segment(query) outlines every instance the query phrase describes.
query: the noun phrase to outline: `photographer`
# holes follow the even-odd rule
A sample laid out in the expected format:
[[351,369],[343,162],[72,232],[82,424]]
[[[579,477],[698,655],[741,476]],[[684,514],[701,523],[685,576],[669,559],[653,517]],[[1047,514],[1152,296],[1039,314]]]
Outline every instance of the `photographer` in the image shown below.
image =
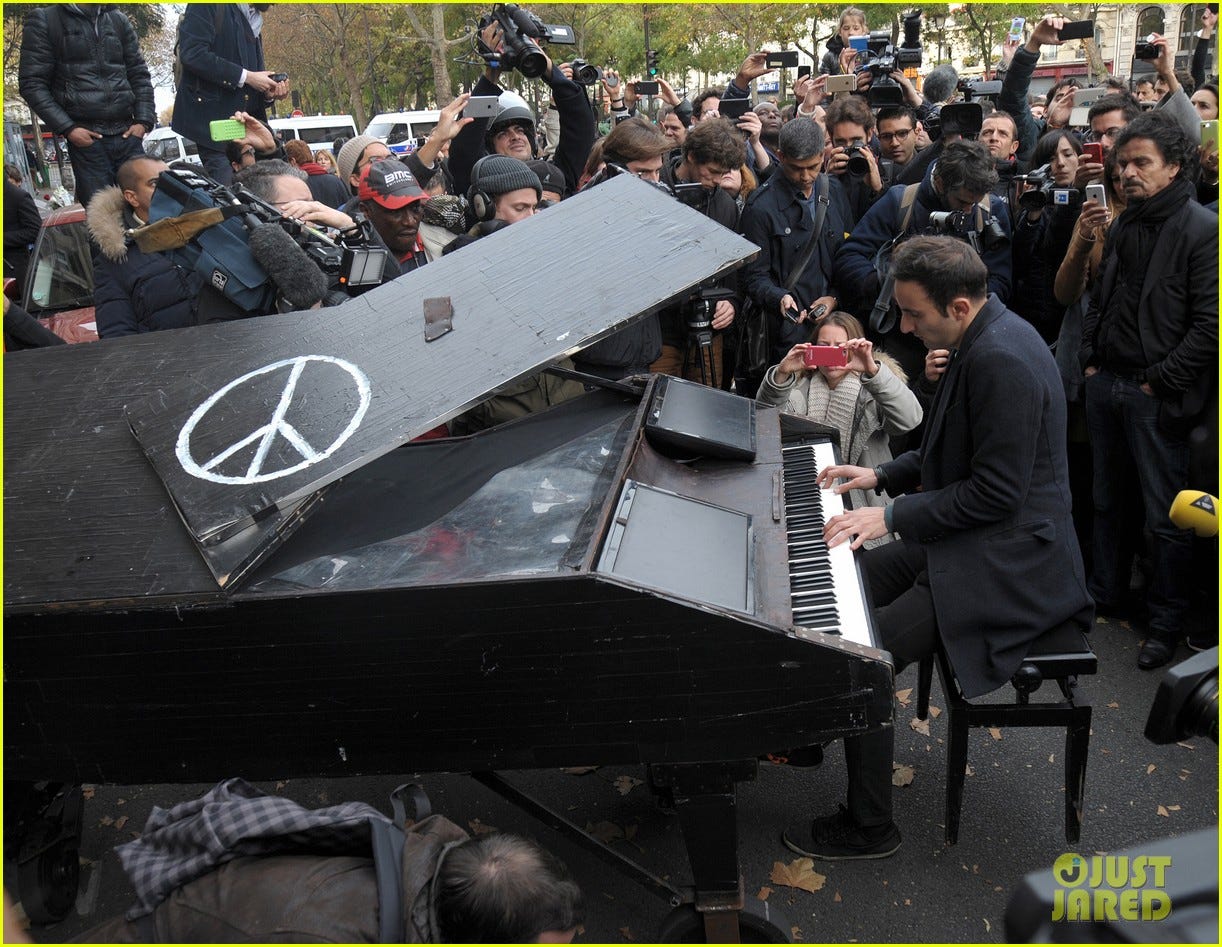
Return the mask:
[[[727,119],[706,119],[689,131],[680,156],[662,169],[661,181],[682,195],[681,199],[711,219],[732,230],[738,230],[738,210],[733,198],[718,185],[726,173],[742,164],[743,140]],[[659,315],[662,337],[662,354],[650,368],[655,372],[686,377],[692,380],[707,378],[714,387],[722,386],[723,341],[720,332],[730,326],[736,315],[738,304],[736,297],[717,300],[710,325],[714,333],[711,349],[712,372],[702,352],[697,363],[692,360],[693,339],[689,335],[687,314],[682,306],[663,310]],[[727,277],[718,284],[728,288],[733,285],[733,277]]]
[[845,192],[850,207],[849,231],[885,191],[878,160],[870,144],[875,132],[875,119],[864,99],[858,95],[834,100],[827,109],[826,120],[830,147],[825,153],[824,168],[826,172],[838,177]]
[[[494,153],[526,160],[536,156],[535,119],[520,97],[503,89],[498,82],[502,67],[489,64],[471,92],[472,96],[502,96],[502,108],[492,120],[478,119],[459,131],[452,144],[449,165],[456,193],[465,193],[469,187],[472,166],[484,155]],[[560,139],[551,161],[565,173],[568,192],[575,192],[588,154],[595,136],[594,118],[584,89],[570,78],[542,52],[545,65],[541,78],[550,88],[552,101],[559,117]],[[505,36],[501,23],[494,19],[479,30],[480,49],[499,63],[505,49]]]
[[[875,306],[886,306],[890,300],[880,298],[890,248],[910,235],[945,232],[930,217],[937,212],[946,223],[957,222],[949,234],[973,245],[988,269],[988,290],[1004,302],[1010,295],[1012,270],[1009,216],[1004,201],[990,193],[998,178],[992,157],[981,143],[958,140],[945,146],[929,177],[919,185],[893,186],[863,217],[842,246],[836,258],[834,281],[838,287],[856,290],[854,313],[869,315]],[[868,325],[869,336],[900,361],[910,378],[921,372],[924,362],[924,347],[899,331],[897,326]]]

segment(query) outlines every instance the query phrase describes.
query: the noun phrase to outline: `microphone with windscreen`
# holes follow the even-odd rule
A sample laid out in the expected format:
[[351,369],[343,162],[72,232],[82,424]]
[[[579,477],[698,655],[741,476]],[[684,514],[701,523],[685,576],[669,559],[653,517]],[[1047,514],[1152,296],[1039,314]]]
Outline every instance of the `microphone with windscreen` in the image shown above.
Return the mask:
[[263,222],[250,229],[249,248],[254,259],[266,272],[282,297],[296,310],[307,309],[322,301],[328,291],[328,282],[325,275],[288,233],[277,223]]

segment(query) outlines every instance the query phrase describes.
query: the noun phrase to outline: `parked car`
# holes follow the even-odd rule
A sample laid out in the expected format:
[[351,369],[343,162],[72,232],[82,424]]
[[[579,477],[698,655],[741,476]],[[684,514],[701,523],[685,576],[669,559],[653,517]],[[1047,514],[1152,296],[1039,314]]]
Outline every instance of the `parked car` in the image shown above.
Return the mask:
[[202,165],[197,146],[194,142],[178,134],[168,127],[159,127],[146,134],[143,141],[144,150],[149,156],[170,164],[176,161],[184,161],[197,165]]
[[364,133],[379,139],[396,155],[403,155],[414,150],[419,140],[425,138],[437,125],[440,114],[438,110],[419,110],[378,114],[371,120]]
[[94,283],[92,255],[83,206],[74,204],[69,207],[53,210],[44,220],[32,252],[21,306],[69,343],[98,341],[93,295]]
[[351,115],[345,114],[328,115],[302,116],[283,118],[274,118],[269,121],[270,127],[285,141],[296,138],[308,143],[313,150],[322,145],[330,148],[335,139],[342,136],[349,138],[356,137],[357,132],[354,120]]

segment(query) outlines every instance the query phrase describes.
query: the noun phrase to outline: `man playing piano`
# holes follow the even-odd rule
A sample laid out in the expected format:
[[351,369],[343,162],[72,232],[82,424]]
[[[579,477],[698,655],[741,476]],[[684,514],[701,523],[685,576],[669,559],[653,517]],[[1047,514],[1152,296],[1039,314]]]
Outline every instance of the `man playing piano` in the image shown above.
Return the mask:
[[[821,472],[817,482],[842,494],[852,489],[885,490],[896,499],[885,507],[862,507],[830,518],[824,529],[829,546],[851,541],[853,549],[894,529],[902,540],[866,552],[862,558],[873,600],[880,646],[891,652],[897,673],[943,643],[967,698],[986,694],[1010,680],[1036,637],[1071,619],[1088,631],[1094,619],[1071,516],[1066,454],[1066,406],[1055,363],[1036,330],[987,292],[987,268],[967,243],[948,237],[918,237],[903,244],[893,255],[894,292],[903,331],[915,335],[929,350],[944,349],[952,353],[929,412],[920,447],[878,467],[831,466]],[[894,733],[888,728],[845,740],[849,802],[835,814],[787,828],[783,841],[792,850],[817,859],[886,858],[900,847],[900,833],[892,819],[891,784]]]

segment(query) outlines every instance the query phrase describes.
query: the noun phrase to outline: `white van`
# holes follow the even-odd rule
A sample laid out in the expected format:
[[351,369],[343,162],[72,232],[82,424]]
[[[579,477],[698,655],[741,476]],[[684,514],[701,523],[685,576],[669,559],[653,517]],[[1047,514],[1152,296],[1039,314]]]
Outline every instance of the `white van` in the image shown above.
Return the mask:
[[143,146],[146,154],[169,164],[179,160],[184,160],[196,165],[202,165],[196,144],[192,141],[181,136],[169,127],[158,127],[144,135]]
[[329,149],[337,137],[352,138],[358,136],[353,116],[346,114],[339,115],[321,115],[270,119],[269,124],[285,142],[291,139],[299,139],[310,145],[312,150],[318,150],[321,145]]
[[425,138],[437,125],[440,114],[438,110],[417,110],[377,114],[365,130],[364,134],[377,138],[387,145],[392,153],[401,155],[414,151],[417,139]]

